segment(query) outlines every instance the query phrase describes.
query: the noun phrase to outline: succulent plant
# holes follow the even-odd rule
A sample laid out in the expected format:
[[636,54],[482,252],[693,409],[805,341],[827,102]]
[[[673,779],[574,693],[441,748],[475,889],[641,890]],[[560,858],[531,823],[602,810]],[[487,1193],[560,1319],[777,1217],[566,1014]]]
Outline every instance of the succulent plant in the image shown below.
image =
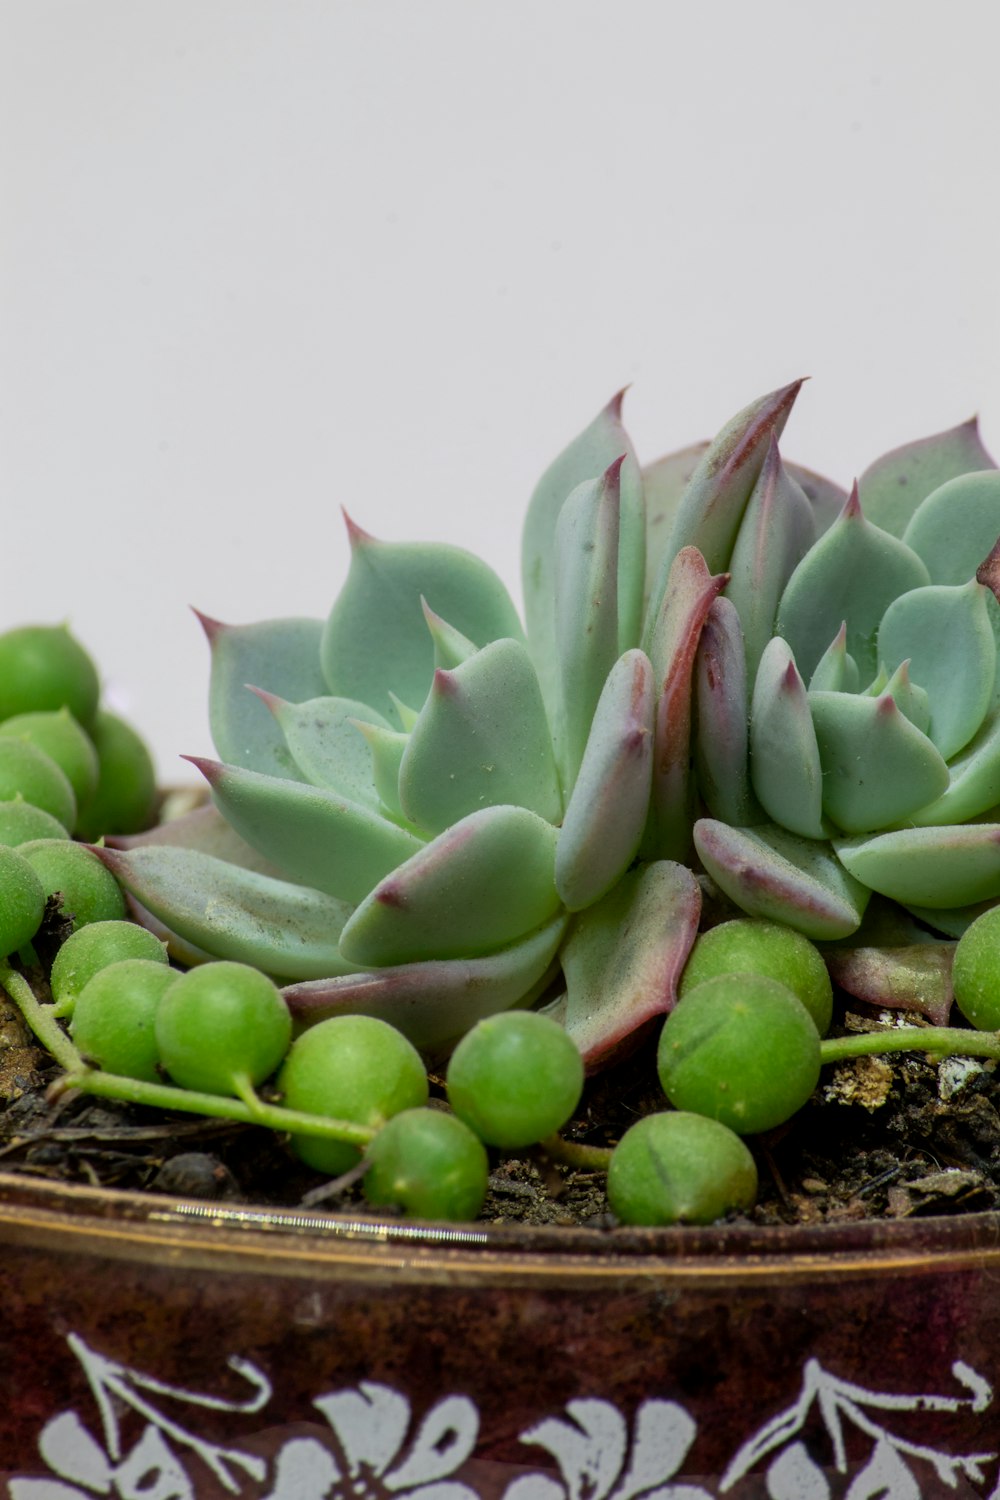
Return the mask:
[[703,895],[829,943],[934,948],[929,928],[956,938],[979,909],[1000,899],[1000,681],[997,676],[1000,478],[972,423],[892,452],[868,469],[851,493],[781,459],[777,445],[801,384],[797,381],[742,410],[713,441],[640,469],[615,398],[545,472],[529,505],[523,540],[524,626],[500,578],[473,555],[445,545],[377,541],[349,520],[350,572],[327,620],[285,619],[238,627],[202,620],[211,645],[210,722],[219,760],[197,759],[215,806],[101,853],[143,917],[188,964],[209,957],[251,962],[279,980],[293,1012],[359,1013],[389,1020],[425,1051],[446,1051],[484,1015],[540,1004],[571,1033],[591,1069],[610,1060],[675,1003],[677,983],[700,924]]

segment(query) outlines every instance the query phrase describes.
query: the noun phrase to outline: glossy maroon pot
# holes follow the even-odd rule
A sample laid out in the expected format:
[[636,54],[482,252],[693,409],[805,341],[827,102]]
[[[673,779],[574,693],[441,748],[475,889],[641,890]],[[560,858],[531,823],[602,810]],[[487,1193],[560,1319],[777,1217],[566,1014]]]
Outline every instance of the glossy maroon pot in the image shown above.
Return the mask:
[[726,1495],[802,1500],[832,1496],[990,1495],[997,1484],[1000,1429],[1000,1222],[996,1215],[791,1230],[554,1231],[435,1226],[212,1206],[0,1177],[1,1474],[13,1500],[64,1500],[100,1495],[159,1500],[235,1495],[282,1500],[493,1500],[691,1500]]

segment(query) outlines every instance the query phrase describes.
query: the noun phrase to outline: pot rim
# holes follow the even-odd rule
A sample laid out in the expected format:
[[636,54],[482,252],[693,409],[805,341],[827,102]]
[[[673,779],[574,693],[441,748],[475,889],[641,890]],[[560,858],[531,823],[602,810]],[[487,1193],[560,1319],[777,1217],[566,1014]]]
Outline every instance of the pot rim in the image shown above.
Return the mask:
[[810,1226],[762,1226],[742,1224],[696,1227],[594,1229],[511,1225],[426,1223],[380,1217],[226,1204],[62,1183],[0,1170],[0,1241],[51,1250],[162,1262],[165,1255],[190,1267],[326,1277],[377,1273],[495,1280],[498,1275],[561,1283],[605,1277],[685,1283],[811,1280],[862,1276],[927,1274],[985,1268],[1000,1272],[1000,1212],[888,1221],[872,1220]]

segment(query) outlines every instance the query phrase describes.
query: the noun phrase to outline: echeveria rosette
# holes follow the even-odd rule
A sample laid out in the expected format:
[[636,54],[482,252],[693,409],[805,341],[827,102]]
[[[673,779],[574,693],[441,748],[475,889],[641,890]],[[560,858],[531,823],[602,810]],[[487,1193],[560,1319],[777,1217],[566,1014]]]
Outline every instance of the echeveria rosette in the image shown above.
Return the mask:
[[610,1060],[653,1018],[669,1010],[700,916],[703,869],[735,904],[833,942],[861,930],[872,889],[918,908],[951,908],[939,925],[953,933],[965,905],[1000,897],[1000,827],[982,819],[1000,799],[1000,713],[995,692],[998,612],[982,564],[1000,531],[1000,481],[970,424],[879,460],[851,496],[805,469],[784,465],[777,447],[800,381],[747,406],[713,440],[640,470],[615,398],[545,472],[529,507],[522,548],[526,627],[496,574],[472,555],[444,545],[378,542],[350,522],[351,570],[327,621],[278,620],[237,628],[204,621],[212,649],[210,723],[220,761],[196,760],[213,790],[214,811],[104,855],[150,923],[162,927],[185,957],[245,957],[287,982],[287,999],[301,1013],[365,1012],[392,1021],[427,1051],[445,1050],[482,1015],[541,1002],[572,1031],[591,1067]]

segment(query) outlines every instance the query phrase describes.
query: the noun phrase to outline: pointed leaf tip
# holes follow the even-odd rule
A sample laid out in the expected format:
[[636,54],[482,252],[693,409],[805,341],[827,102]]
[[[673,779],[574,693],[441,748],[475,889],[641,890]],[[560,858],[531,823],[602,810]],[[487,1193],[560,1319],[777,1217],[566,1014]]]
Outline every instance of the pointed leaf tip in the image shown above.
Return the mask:
[[352,549],[367,543],[372,543],[376,541],[374,537],[355,522],[344,507],[341,508],[342,513],[347,531],[349,543]]
[[628,391],[631,387],[631,383],[627,383],[617,392],[611,398],[604,409],[605,413],[609,415],[613,420],[621,421],[624,398]]
[[606,469],[603,478],[605,485],[612,488],[617,488],[620,483],[620,475],[622,467],[628,455],[622,452]]
[[186,755],[180,757],[192,765],[203,775],[210,785],[214,785],[219,780],[224,769],[223,763],[210,758]]
[[189,606],[201,626],[210,645],[214,642],[218,635],[228,628],[228,627],[218,620],[203,613],[193,606]]
[[277,717],[282,709],[289,706],[288,702],[279,695],[271,693],[250,683],[246,683],[245,687],[252,693]]
[[986,558],[979,565],[976,570],[975,577],[977,582],[990,590],[996,599],[1000,602],[1000,536]]
[[854,518],[862,516],[862,512],[859,495],[859,485],[856,478],[852,484],[848,499],[842,514]]

